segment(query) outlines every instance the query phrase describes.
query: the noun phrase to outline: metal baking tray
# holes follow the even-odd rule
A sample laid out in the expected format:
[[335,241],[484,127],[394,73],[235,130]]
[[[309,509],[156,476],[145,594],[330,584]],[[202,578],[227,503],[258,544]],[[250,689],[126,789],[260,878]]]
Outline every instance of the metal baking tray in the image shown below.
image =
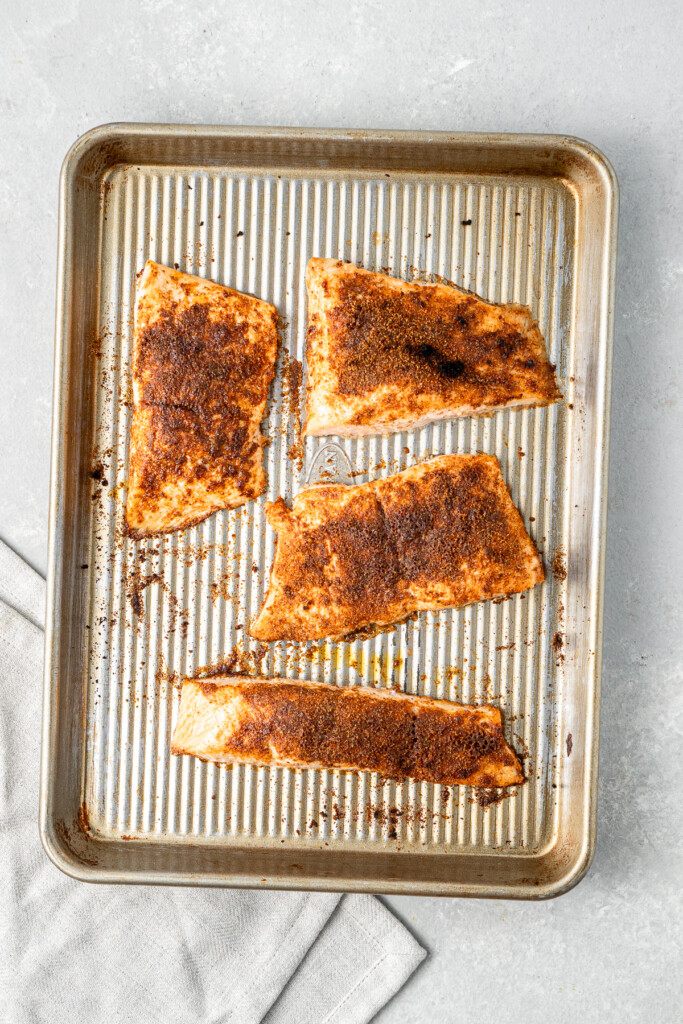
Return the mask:
[[[54,420],[40,827],[45,850],[62,870],[83,880],[536,898],[565,892],[588,871],[595,843],[604,538],[617,186],[608,161],[590,144],[567,137],[118,124],[97,128],[79,139],[66,158],[61,177]],[[548,569],[546,584],[508,600],[424,615],[377,637],[348,643],[260,644],[249,641],[245,627],[262,600],[275,544],[263,506],[279,494],[289,500],[325,462],[324,439],[299,437],[296,360],[303,361],[306,317],[304,270],[310,255],[340,257],[397,275],[450,280],[491,300],[528,303],[546,338],[566,399],[555,407],[445,422],[384,438],[340,439],[356,483],[391,473],[439,452],[493,452]],[[265,420],[268,491],[259,500],[176,535],[133,543],[122,534],[131,408],[130,365],[135,274],[149,257],[273,301],[283,317],[279,369]],[[503,707],[507,735],[524,758],[528,781],[503,800],[466,788],[390,782],[371,774],[212,765],[168,753],[181,677],[221,663],[231,669],[357,685],[398,685],[409,692],[468,702],[493,701]]]

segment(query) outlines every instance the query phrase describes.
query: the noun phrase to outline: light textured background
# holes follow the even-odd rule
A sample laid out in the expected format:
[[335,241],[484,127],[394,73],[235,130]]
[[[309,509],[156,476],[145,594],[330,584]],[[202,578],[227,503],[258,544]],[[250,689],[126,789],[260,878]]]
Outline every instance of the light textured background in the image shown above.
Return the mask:
[[681,815],[683,706],[682,514],[683,510],[683,252],[682,7],[677,0],[452,2],[373,2],[207,3],[185,0],[127,0],[123,3],[1,0],[0,85],[0,535],[41,571],[45,570],[58,171],[63,155],[78,135],[96,124],[117,120],[557,132],[579,135],[600,146],[616,167],[621,189],[607,569],[598,851],[591,873],[573,892],[545,905],[396,898],[387,901],[431,950],[431,958],[377,1019],[382,1024],[407,1021],[542,1022],[681,1021],[683,920]]

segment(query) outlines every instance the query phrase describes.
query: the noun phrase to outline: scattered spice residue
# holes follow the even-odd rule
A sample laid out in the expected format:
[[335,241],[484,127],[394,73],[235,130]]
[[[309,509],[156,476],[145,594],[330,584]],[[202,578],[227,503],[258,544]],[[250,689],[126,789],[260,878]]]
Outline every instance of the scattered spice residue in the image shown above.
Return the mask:
[[387,808],[383,806],[373,806],[369,804],[366,809],[366,819],[368,823],[372,820],[376,821],[383,825],[387,825],[387,834],[389,839],[398,839],[397,827],[402,817],[407,816],[405,811],[394,806]]
[[209,586],[209,594],[210,598],[214,604],[220,598],[226,601],[230,600],[231,595],[230,590],[230,577],[225,576],[218,581],[212,582]]
[[[530,758],[530,751],[528,745],[522,736],[515,732],[513,735],[515,742],[515,749],[521,761],[528,761]],[[506,720],[510,722],[514,720],[518,717],[525,717],[523,716],[506,716]]]
[[225,548],[226,545],[212,545],[207,542],[199,542],[195,544],[176,543],[170,545],[169,553],[172,557],[177,559],[188,568],[198,561],[205,559],[213,549],[218,554],[221,548]]
[[409,824],[416,823],[423,826],[426,822],[427,814],[425,809],[421,807],[416,808],[411,805],[401,809],[395,806],[375,805],[368,803],[365,808],[364,817],[367,823],[374,821],[387,826],[389,838],[397,839],[397,827],[401,819]]
[[344,807],[338,802],[333,803],[333,812],[332,816],[334,821],[343,820],[346,812]]
[[481,807],[486,808],[494,804],[500,803],[508,794],[506,788],[496,787],[486,788],[477,789],[474,799]]
[[564,644],[564,635],[559,631],[555,631],[552,642],[553,649],[558,659],[558,662],[562,662],[566,659],[563,650]]
[[173,593],[168,593],[168,599],[172,614],[172,617],[169,626],[169,631],[166,637],[167,640],[175,630],[179,621],[181,636],[185,639],[187,635],[189,627],[189,620],[190,610],[181,608],[177,595]]
[[308,661],[313,661],[323,649],[321,644],[308,644],[303,646],[298,653],[301,658]]
[[435,283],[457,288],[460,290],[465,290],[454,281],[442,275],[435,273],[427,274],[427,277],[431,283]]
[[145,575],[140,574],[135,568],[130,573],[127,583],[127,591],[133,612],[137,617],[141,617],[144,613],[143,591],[152,584],[162,582],[162,576],[158,573],[152,573]]
[[103,461],[99,460],[94,465],[89,475],[94,482],[94,488],[91,497],[93,502],[99,500],[103,495],[104,489],[108,486],[109,482],[107,476],[107,472]]
[[293,439],[288,450],[289,458],[298,463],[298,469],[302,469],[304,453],[304,445],[301,428],[301,391],[303,376],[302,363],[285,351],[283,355],[283,395],[287,408],[287,414],[292,430]]
[[154,696],[157,697],[165,688],[169,686],[175,689],[180,689],[182,685],[182,678],[177,671],[170,671],[163,666],[156,671],[154,679],[156,686]]
[[236,645],[230,655],[225,659],[213,664],[199,667],[196,672],[196,676],[200,678],[209,678],[220,676],[256,675],[260,671],[262,662],[269,650],[266,644],[257,644],[253,650],[243,650],[240,645]]
[[388,633],[393,631],[403,624],[416,620],[418,616],[418,612],[414,612],[405,618],[397,622],[383,625],[379,624],[372,624],[335,639],[340,642],[346,642],[350,643],[359,640],[364,641],[375,637],[383,633]]
[[100,359],[103,355],[108,332],[103,330],[100,334],[95,335],[91,342],[91,353],[95,359]]
[[568,732],[566,739],[566,744],[567,756],[570,756],[573,748],[573,741],[572,734]]
[[556,579],[563,581],[567,579],[566,556],[564,552],[560,547],[556,551],[551,564],[551,569]]

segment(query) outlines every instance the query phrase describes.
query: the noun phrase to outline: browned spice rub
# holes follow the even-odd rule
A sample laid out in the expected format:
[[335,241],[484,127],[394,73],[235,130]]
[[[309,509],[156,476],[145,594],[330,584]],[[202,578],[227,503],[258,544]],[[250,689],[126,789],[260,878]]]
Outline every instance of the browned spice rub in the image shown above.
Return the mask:
[[309,321],[307,349],[308,378],[306,431],[310,434],[360,434],[386,432],[421,425],[435,419],[488,412],[502,407],[547,405],[561,398],[542,336],[528,308],[517,305],[494,305],[452,286],[402,281],[333,259],[310,259],[307,270]]
[[231,508],[261,494],[265,484],[260,426],[277,353],[277,321],[275,308],[267,303],[208,281],[148,261],[137,279],[133,371],[134,410],[132,419],[130,473],[126,518],[129,534],[139,537],[186,528],[222,508]]
[[179,716],[171,744],[173,754],[191,754],[207,760],[299,767],[376,771],[388,778],[402,779],[408,777],[445,785],[508,786],[525,781],[520,761],[504,737],[500,710],[491,706],[470,707],[439,700],[412,696],[389,689],[355,688],[288,680],[269,680],[244,677],[225,677],[208,680],[184,680]]
[[444,455],[382,480],[351,487],[336,485],[310,488],[297,495],[290,510],[281,498],[266,508],[267,519],[279,535],[266,601],[250,627],[251,635],[262,640],[303,640],[344,636],[366,626],[393,624],[420,610],[457,607],[526,590],[545,578],[540,558],[509,495],[496,458],[484,455]]

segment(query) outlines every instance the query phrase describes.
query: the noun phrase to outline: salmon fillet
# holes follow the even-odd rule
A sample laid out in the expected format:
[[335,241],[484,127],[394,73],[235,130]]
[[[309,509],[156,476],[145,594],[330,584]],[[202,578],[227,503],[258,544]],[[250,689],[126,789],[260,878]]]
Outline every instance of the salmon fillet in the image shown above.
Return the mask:
[[453,607],[523,591],[545,579],[540,558],[504,483],[498,461],[489,455],[443,455],[382,480],[349,487],[334,485],[309,488],[295,497],[291,510],[281,498],[266,507],[267,522],[278,532],[277,545],[266,601],[249,628],[252,636],[262,640],[339,638],[364,627],[390,625],[417,611]]
[[357,435],[383,433],[417,427],[438,419],[487,413],[504,407],[549,405],[562,397],[538,327],[526,306],[492,304],[452,286],[399,280],[337,260],[314,258],[309,261],[306,276],[308,303],[306,433],[313,435]]
[[520,761],[504,737],[500,710],[488,705],[473,707],[399,693],[394,690],[336,686],[311,682],[240,677],[183,680],[179,715],[170,747],[174,754],[190,754],[206,760],[308,768],[376,771],[391,779],[412,778],[445,785],[508,786],[525,781]]
[[148,261],[137,278],[133,367],[133,408],[126,521],[129,534],[137,538],[187,528],[222,508],[233,508],[261,494],[265,485],[260,427],[270,382],[274,375],[278,341],[276,308],[266,302],[216,284]]

